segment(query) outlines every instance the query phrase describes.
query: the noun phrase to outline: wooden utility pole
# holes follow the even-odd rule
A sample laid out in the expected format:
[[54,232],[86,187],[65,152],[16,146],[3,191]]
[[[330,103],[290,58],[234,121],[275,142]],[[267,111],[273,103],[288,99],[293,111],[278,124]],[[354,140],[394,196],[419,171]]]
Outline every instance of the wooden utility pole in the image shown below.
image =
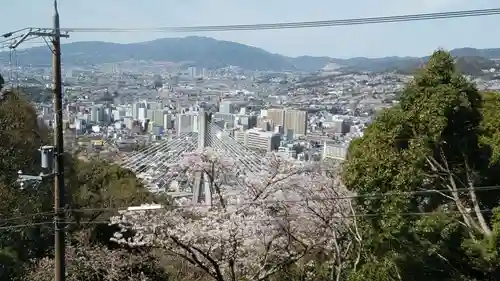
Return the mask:
[[[46,37],[50,38],[52,44],[51,49],[53,56],[53,87],[54,117],[54,146],[45,146],[40,149],[42,153],[42,168],[52,171],[48,174],[43,174],[36,176],[19,174],[19,183],[34,181],[40,182],[48,178],[54,178],[54,197],[55,259],[55,281],[65,281],[65,225],[64,221],[65,215],[65,197],[64,174],[64,155],[63,132],[62,80],[61,65],[61,49],[60,38],[69,38],[69,34],[61,34],[58,9],[57,4],[57,0],[54,1],[53,30],[37,28],[28,28],[17,31],[4,34],[3,37],[7,38],[12,37],[13,43],[8,47],[15,50],[20,44],[29,39],[35,37]],[[13,37],[17,33],[26,30],[26,33]]]
[[60,38],[61,38],[60,30],[59,15],[57,5],[57,0],[54,0],[53,32],[52,45],[53,54],[54,108],[54,115],[55,119],[54,130],[55,161],[54,172],[54,206],[55,216],[54,220],[55,232],[55,281],[65,281],[65,227],[64,223],[65,211],[64,161],[63,125],[62,89],[61,58]]

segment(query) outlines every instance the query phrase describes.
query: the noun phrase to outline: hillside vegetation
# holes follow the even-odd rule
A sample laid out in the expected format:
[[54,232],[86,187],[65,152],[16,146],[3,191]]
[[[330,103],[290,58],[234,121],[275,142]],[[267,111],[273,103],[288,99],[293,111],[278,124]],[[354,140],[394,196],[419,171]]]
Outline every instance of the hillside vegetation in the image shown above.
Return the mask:
[[[53,247],[53,185],[50,181],[32,185],[23,189],[16,183],[18,171],[22,170],[25,174],[37,175],[41,172],[39,168],[40,158],[38,150],[40,146],[50,144],[50,135],[47,129],[38,122],[35,109],[24,99],[22,94],[15,92],[5,92],[0,103],[0,199],[2,203],[0,207],[0,280],[16,280],[24,276],[24,272],[32,262],[52,255]],[[67,218],[70,239],[76,239],[74,245],[86,244],[98,240],[107,244],[106,231],[106,223],[102,221],[114,213],[113,208],[123,207],[144,202],[150,202],[151,198],[134,174],[115,165],[97,161],[81,162],[70,155],[66,155],[65,171],[68,209]],[[82,211],[82,208],[95,208],[102,211]],[[105,208],[112,208],[108,212]]]
[[378,214],[361,219],[365,227],[364,254],[353,280],[496,280],[500,273],[500,189],[480,189],[486,186],[494,186],[500,184],[497,139],[500,135],[495,116],[498,109],[497,94],[486,93],[482,96],[473,85],[458,73],[452,57],[447,52],[437,51],[431,57],[428,64],[405,89],[401,96],[400,104],[381,113],[366,131],[364,136],[353,143],[350,148],[350,158],[345,165],[344,178],[345,184],[360,195],[400,192],[398,196],[384,196],[380,198],[362,197],[357,200],[358,211],[362,214]]

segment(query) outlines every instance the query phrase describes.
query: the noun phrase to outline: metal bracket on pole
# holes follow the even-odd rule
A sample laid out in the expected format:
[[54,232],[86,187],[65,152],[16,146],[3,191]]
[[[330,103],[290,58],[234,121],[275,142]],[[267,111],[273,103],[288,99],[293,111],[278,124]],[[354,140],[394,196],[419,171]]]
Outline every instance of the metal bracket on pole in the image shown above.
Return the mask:
[[[52,38],[56,35],[55,30],[43,29],[36,29],[30,28],[28,31],[17,40],[16,40],[8,47],[11,49],[15,49],[21,44],[26,41],[30,39],[30,37],[48,37]],[[65,33],[65,34],[58,35],[62,38],[69,38],[69,34]]]
[[43,173],[41,173],[37,176],[31,175],[24,175],[21,170],[18,173],[18,177],[17,182],[21,188],[23,190],[26,184],[34,183],[39,184],[46,180],[50,179],[54,177],[54,173],[47,174]]
[[29,32],[25,34],[20,38],[21,39],[15,41],[15,42],[8,47],[11,49],[15,49],[30,36],[30,32]]
[[29,183],[36,183],[38,184],[48,179],[52,179],[55,175],[54,170],[54,146],[43,146],[39,149],[41,156],[41,168],[48,173],[42,172],[38,175],[25,175],[22,171],[18,171],[18,177],[17,182],[23,189],[25,185]]

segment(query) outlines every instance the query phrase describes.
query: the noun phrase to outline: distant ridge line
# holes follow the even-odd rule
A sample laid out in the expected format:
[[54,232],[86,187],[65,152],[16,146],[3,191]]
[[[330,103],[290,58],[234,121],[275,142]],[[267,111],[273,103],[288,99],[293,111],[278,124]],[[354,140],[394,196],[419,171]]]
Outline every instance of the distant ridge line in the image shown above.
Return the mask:
[[[336,58],[307,56],[291,57],[271,53],[259,48],[228,41],[222,41],[211,38],[190,36],[182,38],[165,38],[146,42],[121,44],[96,41],[76,42],[63,44],[62,51],[64,65],[96,65],[104,63],[115,63],[133,60],[156,61],[179,63],[190,61],[196,66],[211,69],[221,68],[231,65],[241,67],[246,70],[295,71],[313,72],[322,70],[326,65],[333,63],[340,66],[340,70],[381,72],[386,71],[406,71],[421,67],[422,61],[428,57],[396,57],[340,59]],[[479,67],[491,68],[497,64],[492,60],[500,59],[500,48],[477,49],[471,48],[461,48],[451,50],[452,56],[467,57],[461,65],[468,64],[476,59]],[[44,46],[24,50],[16,55],[22,65],[51,65],[49,50]],[[2,52],[0,56],[0,64],[9,65],[9,60],[13,58],[9,52]],[[480,73],[475,68],[474,72]]]

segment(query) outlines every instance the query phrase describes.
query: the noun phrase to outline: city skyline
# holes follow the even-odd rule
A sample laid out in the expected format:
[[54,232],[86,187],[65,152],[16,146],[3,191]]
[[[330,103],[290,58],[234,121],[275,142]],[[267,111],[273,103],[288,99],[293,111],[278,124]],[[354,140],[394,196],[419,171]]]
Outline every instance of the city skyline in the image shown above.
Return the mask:
[[[205,36],[217,39],[237,42],[265,49],[270,52],[291,56],[309,55],[316,56],[328,56],[338,58],[361,57],[408,56],[423,56],[440,47],[447,49],[466,47],[486,48],[500,46],[500,39],[489,36],[485,27],[494,25],[498,16],[487,17],[387,24],[284,30],[192,33],[186,34],[178,33],[174,34],[146,32],[134,33],[72,33],[70,39],[63,42],[86,41],[103,41],[121,43],[148,41],[166,37]],[[393,0],[385,0],[374,2],[359,0],[341,3],[319,0],[312,3],[299,3],[292,5],[281,0],[268,3],[252,3],[219,0],[209,2],[197,0],[169,3],[157,0],[148,1],[149,5],[129,0],[121,1],[119,6],[99,1],[59,0],[62,27],[74,28],[79,27],[105,27],[138,28],[166,26],[222,25],[324,20],[383,16],[489,8],[496,8],[491,0],[480,0],[470,4],[463,0],[457,1],[444,0],[425,1],[413,4],[407,3],[403,4]],[[5,23],[2,27],[2,33],[29,26],[44,27],[51,26],[52,0],[35,1],[19,0],[4,5],[5,10],[12,11],[2,16]],[[18,15],[22,13],[25,15],[21,22]],[[81,14],[89,14],[93,17],[82,17]]]

